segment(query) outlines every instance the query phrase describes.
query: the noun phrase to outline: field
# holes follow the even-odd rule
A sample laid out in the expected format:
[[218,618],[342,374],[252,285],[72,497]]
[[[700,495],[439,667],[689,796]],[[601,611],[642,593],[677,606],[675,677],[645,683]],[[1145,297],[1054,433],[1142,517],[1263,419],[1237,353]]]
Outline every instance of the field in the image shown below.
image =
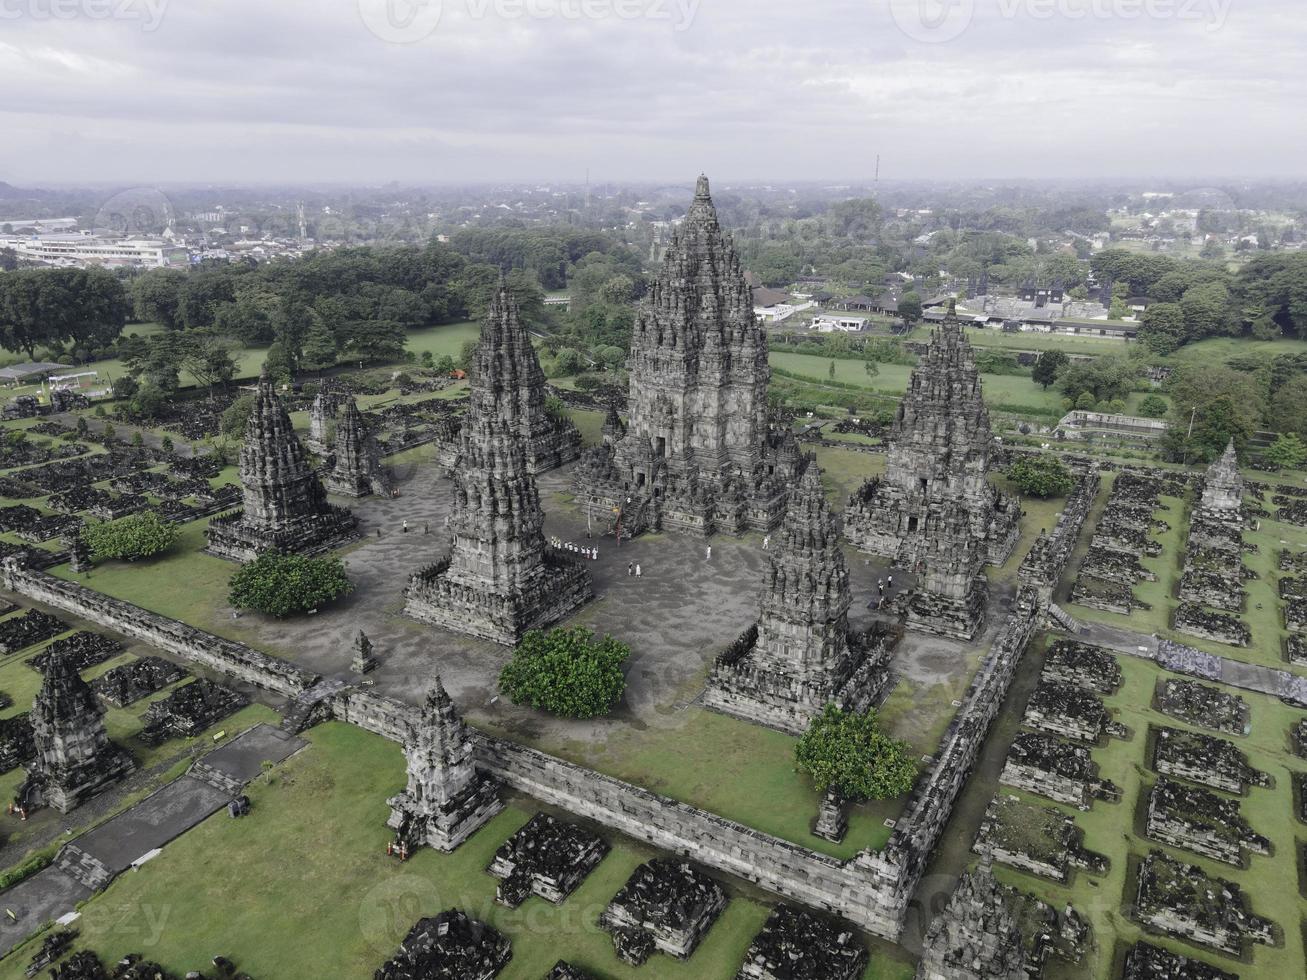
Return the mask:
[[[1132,730],[1130,741],[1111,740],[1092,753],[1102,776],[1122,787],[1123,799],[1118,805],[1097,801],[1086,814],[1004,786],[1002,790],[1034,803],[1054,807],[1072,817],[1085,832],[1084,847],[1107,855],[1111,861],[1110,873],[1100,879],[1079,871],[1067,888],[998,865],[999,878],[1037,895],[1059,909],[1068,901],[1091,919],[1096,939],[1088,974],[1102,980],[1119,975],[1111,970],[1115,944],[1143,939],[1190,957],[1196,956],[1248,980],[1276,980],[1307,975],[1300,925],[1307,912],[1307,903],[1299,890],[1297,848],[1306,828],[1294,820],[1290,773],[1304,770],[1304,763],[1286,753],[1286,732],[1303,715],[1272,698],[1240,692],[1252,707],[1252,736],[1235,740],[1255,767],[1273,775],[1273,788],[1253,787],[1243,801],[1243,812],[1255,831],[1272,840],[1273,856],[1252,856],[1250,867],[1243,870],[1142,839],[1140,811],[1147,792],[1156,779],[1144,752],[1149,724],[1188,727],[1150,707],[1156,679],[1167,675],[1150,662],[1121,656],[1125,685],[1107,701],[1117,720]],[[1238,882],[1250,894],[1253,913],[1273,919],[1283,930],[1284,944],[1274,948],[1255,946],[1251,961],[1239,962],[1185,943],[1146,934],[1125,915],[1134,895],[1127,892],[1127,867],[1130,857],[1142,857],[1155,846],[1204,869],[1207,874]],[[1049,976],[1084,976],[1084,972],[1055,970]]]
[[[252,815],[237,822],[220,813],[166,847],[163,854],[82,907],[81,940],[107,959],[138,951],[177,973],[205,967],[210,956],[219,951],[253,976],[293,980],[363,980],[382,964],[417,919],[456,906],[502,930],[513,943],[513,958],[500,980],[539,980],[560,957],[610,979],[730,977],[768,912],[759,895],[743,887],[732,887],[733,900],[691,959],[683,963],[658,954],[642,969],[630,969],[615,958],[610,940],[596,925],[599,913],[635,867],[652,853],[622,838],[580,889],[558,908],[532,897],[516,912],[493,903],[495,880],[483,872],[495,849],[538,809],[529,800],[514,803],[451,856],[424,849],[404,865],[386,856],[385,799],[403,787],[403,761],[397,746],[347,725],[331,723],[307,733],[312,746],[251,787]],[[878,946],[864,980],[908,980],[912,967]],[[26,949],[0,965],[0,980],[18,978],[30,952]]]

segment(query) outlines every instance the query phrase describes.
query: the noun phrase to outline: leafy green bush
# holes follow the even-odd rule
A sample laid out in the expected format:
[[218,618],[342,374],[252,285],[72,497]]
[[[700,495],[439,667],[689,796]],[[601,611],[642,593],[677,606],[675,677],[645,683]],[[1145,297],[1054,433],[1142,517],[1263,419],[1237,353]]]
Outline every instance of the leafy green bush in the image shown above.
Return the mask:
[[907,743],[892,738],[880,730],[876,712],[855,713],[844,711],[831,703],[811,724],[796,746],[796,761],[800,770],[809,774],[820,791],[833,787],[846,798],[855,801],[896,798],[910,792],[916,778],[917,767]]
[[583,627],[528,632],[517,646],[512,659],[503,669],[500,676],[500,690],[518,704],[525,704],[565,718],[587,719],[608,715],[617,704],[625,689],[626,681],[622,668],[630,653],[629,647],[609,636],[600,639]]
[[242,567],[232,577],[229,584],[229,602],[236,608],[253,610],[280,618],[317,609],[349,593],[354,588],[346,574],[343,562],[337,557],[312,558],[299,555],[268,552]]
[[1140,404],[1138,409],[1141,416],[1149,418],[1162,418],[1167,415],[1169,408],[1167,401],[1160,396],[1154,394],[1144,398]]
[[1009,474],[1012,481],[1025,495],[1042,499],[1065,496],[1071,492],[1075,484],[1073,474],[1058,457],[1050,455],[1023,456],[1012,465]]
[[166,521],[152,510],[111,521],[90,523],[84,530],[82,536],[91,553],[92,561],[98,562],[109,559],[132,561],[155,556],[165,551],[175,543],[180,533],[177,526]]

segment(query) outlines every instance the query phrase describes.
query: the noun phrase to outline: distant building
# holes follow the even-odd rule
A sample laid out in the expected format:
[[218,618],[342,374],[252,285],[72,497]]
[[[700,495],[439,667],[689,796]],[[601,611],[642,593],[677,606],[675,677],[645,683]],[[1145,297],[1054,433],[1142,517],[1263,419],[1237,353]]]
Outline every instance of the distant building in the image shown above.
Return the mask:
[[118,240],[101,238],[85,234],[58,234],[18,238],[0,239],[0,246],[13,248],[20,260],[46,265],[84,268],[93,266],[116,267],[160,268],[186,262],[186,249],[163,240],[131,238]]
[[819,332],[828,333],[839,331],[846,332],[862,332],[868,330],[870,322],[869,317],[853,314],[819,314],[812,322],[813,328]]

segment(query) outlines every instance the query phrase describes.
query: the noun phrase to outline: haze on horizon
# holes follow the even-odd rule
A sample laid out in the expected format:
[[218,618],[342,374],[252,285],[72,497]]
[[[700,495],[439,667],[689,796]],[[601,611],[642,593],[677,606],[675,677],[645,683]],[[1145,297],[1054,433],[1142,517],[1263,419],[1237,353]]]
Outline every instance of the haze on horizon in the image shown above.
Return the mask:
[[1301,125],[1307,21],[1281,0],[662,0],[275,0],[0,0],[0,82],[9,96],[0,107],[0,180],[27,185],[104,182],[360,183],[555,180],[685,179],[702,170],[732,183],[752,179],[870,180],[879,153],[882,178],[1209,176],[1302,176],[1307,129]]

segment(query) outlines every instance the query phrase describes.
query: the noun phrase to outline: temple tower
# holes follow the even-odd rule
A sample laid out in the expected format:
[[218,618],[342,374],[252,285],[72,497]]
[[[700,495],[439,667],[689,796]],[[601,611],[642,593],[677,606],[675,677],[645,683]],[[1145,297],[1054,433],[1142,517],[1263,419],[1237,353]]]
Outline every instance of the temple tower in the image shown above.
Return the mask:
[[733,244],[721,229],[706,177],[701,177],[687,217],[673,235],[660,272],[638,313],[631,344],[629,418],[623,437],[588,454],[577,474],[578,495],[620,513],[621,533],[631,535],[650,527],[704,534],[775,529],[783,515],[786,481],[798,474],[777,474],[770,453],[766,395],[769,378],[766,337],[753,312],[752,294]]
[[[474,362],[471,404],[461,430],[461,450],[453,470],[454,506],[450,521],[452,546],[448,557],[414,575],[406,592],[406,615],[458,632],[513,646],[527,630],[546,627],[569,615],[593,596],[589,574],[579,563],[546,548],[538,489],[525,459],[523,403],[520,388],[503,384],[496,372],[520,366],[515,347],[517,335],[503,316],[492,314],[484,325]],[[507,292],[501,289],[501,313]]]
[[921,538],[923,546],[918,556],[919,577],[916,591],[908,603],[907,622],[910,627],[922,631],[964,640],[974,639],[984,625],[988,587],[983,571],[984,561],[979,542],[971,536],[967,513],[961,501],[935,501],[924,517]]
[[364,497],[374,493],[385,481],[376,444],[367,429],[353,397],[345,396],[337,419],[333,470],[326,476],[325,485],[328,492],[345,496]]
[[136,766],[129,754],[108,739],[103,720],[105,710],[88,685],[79,675],[71,653],[54,653],[50,657],[41,687],[33,702],[30,714],[36,756],[20,789],[16,803],[26,809],[40,802],[66,813],[85,802],[109,784],[130,773]]
[[243,487],[244,510],[213,519],[207,531],[209,553],[244,563],[269,550],[309,554],[331,549],[355,537],[357,521],[349,510],[328,504],[323,484],[310,465],[287,412],[266,373],[260,379],[239,460],[240,477]]
[[404,747],[407,764],[408,783],[405,792],[387,801],[392,810],[386,825],[396,831],[396,842],[404,844],[410,851],[424,844],[445,852],[454,850],[503,809],[496,780],[474,767],[473,748],[466,726],[438,677],[422,708],[420,720],[406,735]]
[[337,419],[342,400],[342,396],[329,378],[321,380],[318,392],[310,408],[307,447],[309,451],[321,456],[327,455],[331,448],[330,428]]
[[1027,974],[1022,932],[1013,905],[1012,890],[1003,888],[993,876],[990,863],[986,857],[977,868],[964,874],[943,912],[933,920],[928,930],[915,980],[1025,980]]
[[790,496],[789,505],[771,551],[763,588],[759,621],[717,661],[704,700],[708,707],[787,731],[801,733],[829,702],[854,710],[866,710],[880,693],[887,678],[885,647],[865,635],[850,631],[848,620],[851,597],[848,568],[840,544],[840,523],[828,506],[816,462],[806,462],[806,470]]
[[1236,515],[1240,514],[1243,500],[1244,482],[1238,470],[1238,461],[1235,443],[1232,438],[1223,454],[1209,468],[1206,473],[1201,499],[1201,506],[1203,510],[1231,512]]
[[894,559],[901,567],[916,571],[925,555],[938,550],[925,536],[926,517],[944,501],[959,501],[966,511],[966,534],[979,544],[984,562],[1001,566],[1011,554],[1019,534],[1020,507],[987,482],[994,440],[972,349],[952,306],[942,325],[934,332],[928,352],[914,371],[890,434],[885,476],[869,481],[850,498],[845,516],[848,536],[859,549]]

